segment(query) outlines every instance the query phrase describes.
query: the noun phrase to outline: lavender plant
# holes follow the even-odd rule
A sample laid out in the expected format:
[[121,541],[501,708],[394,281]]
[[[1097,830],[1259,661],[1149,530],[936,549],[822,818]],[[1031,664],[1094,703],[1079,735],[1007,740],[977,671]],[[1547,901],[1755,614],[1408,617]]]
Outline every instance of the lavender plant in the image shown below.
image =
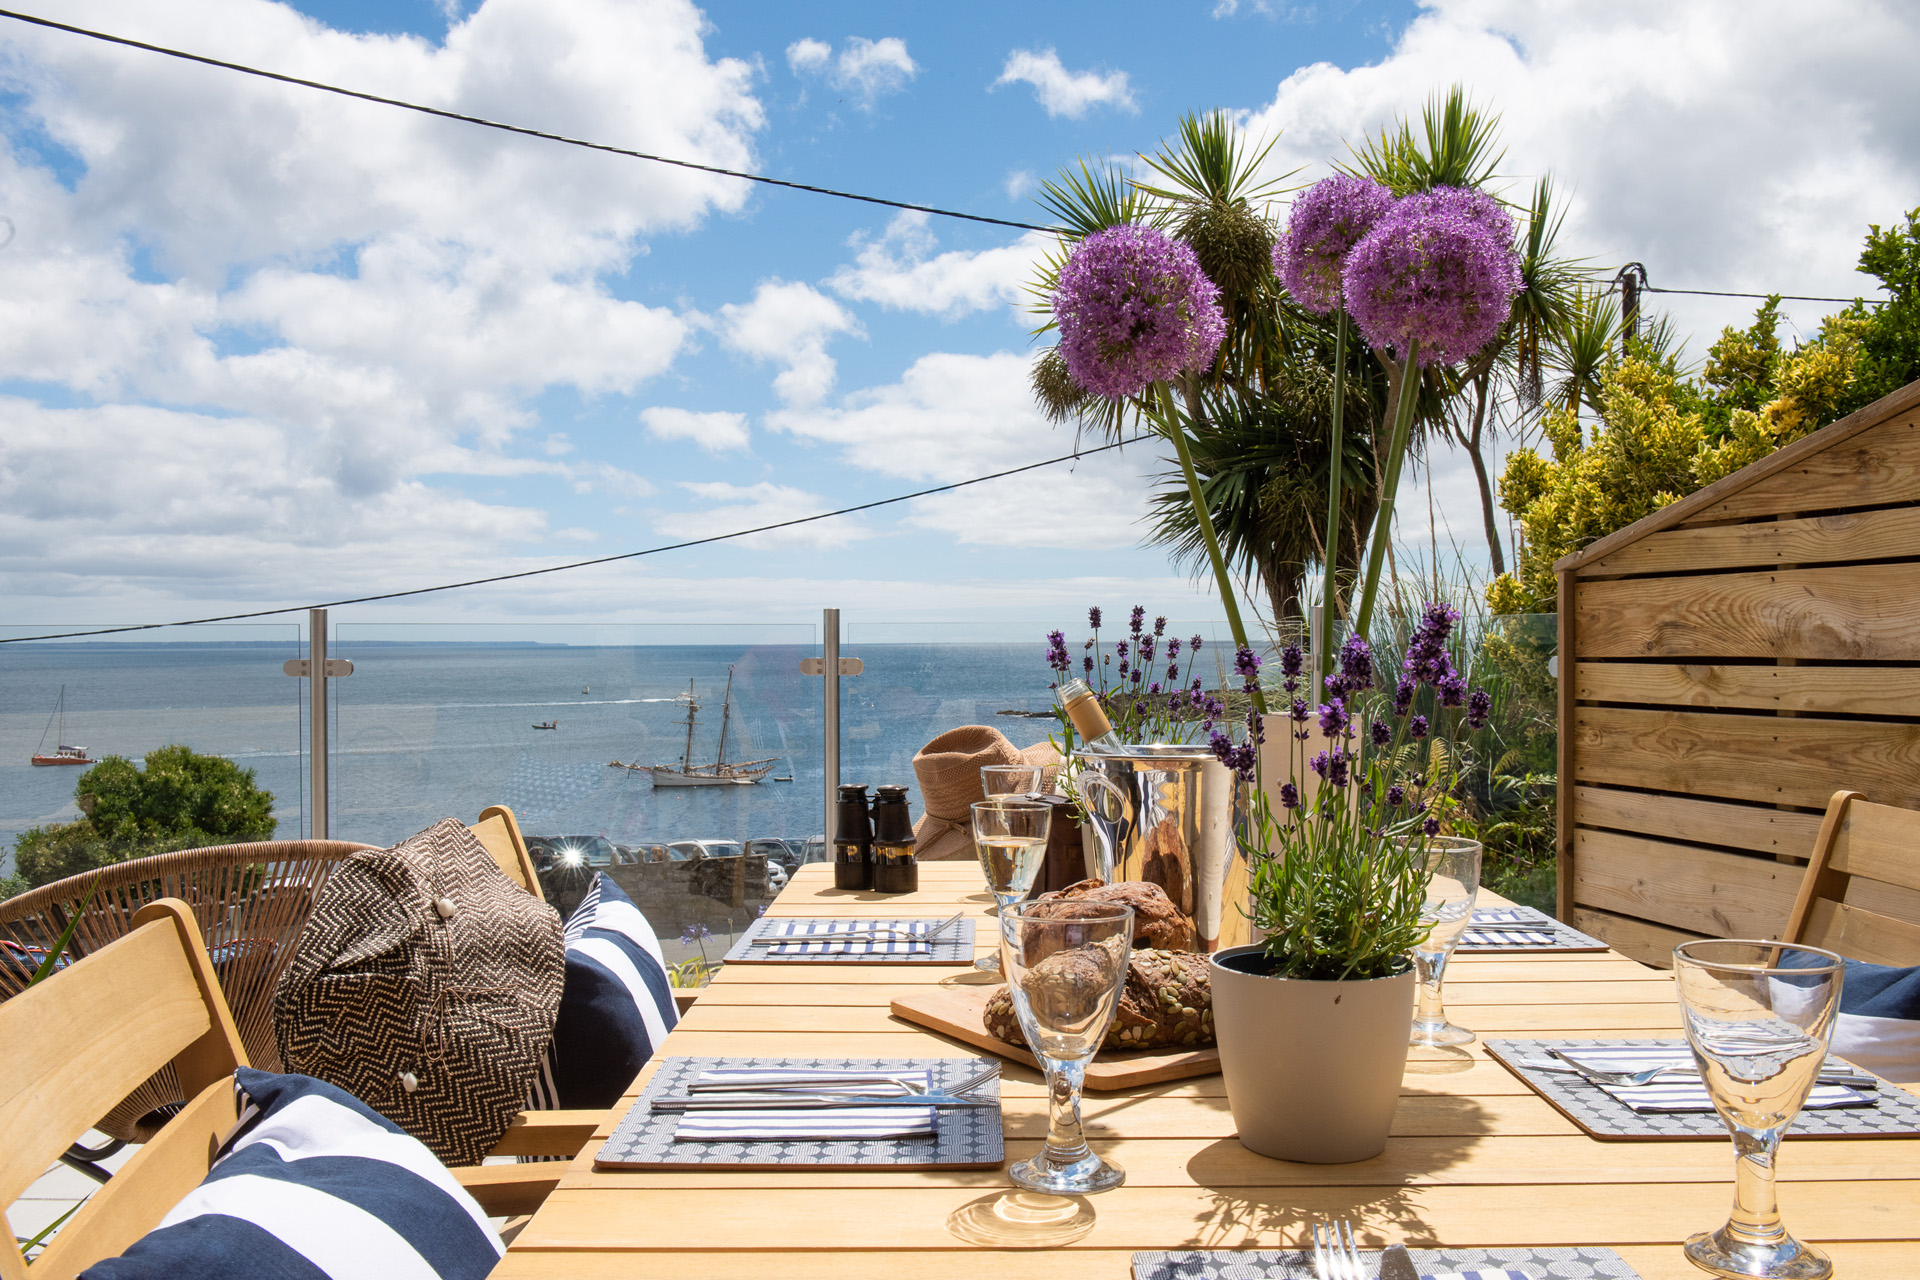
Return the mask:
[[[1103,646],[1100,636],[1104,612],[1097,606],[1088,609],[1089,636],[1082,644],[1077,662],[1062,631],[1049,632],[1046,660],[1056,678],[1050,689],[1071,678],[1082,678],[1095,693],[1110,722],[1126,743],[1182,742],[1207,733],[1227,714],[1221,699],[1207,692],[1194,667],[1204,639],[1196,634],[1186,640],[1166,634],[1168,618],[1158,615],[1148,627],[1144,605],[1132,608],[1125,636]],[[1064,755],[1073,752],[1075,726],[1056,698],[1052,709],[1062,729],[1059,744]]]
[[[1277,813],[1260,783],[1256,748],[1215,739],[1215,754],[1255,787],[1239,843],[1252,868],[1251,920],[1266,935],[1265,952],[1274,974],[1324,980],[1383,977],[1406,970],[1409,953],[1426,933],[1419,919],[1428,884],[1427,843],[1440,829],[1461,769],[1459,752],[1439,746],[1458,739],[1414,708],[1426,689],[1444,729],[1462,719],[1470,729],[1485,725],[1492,701],[1483,691],[1471,690],[1452,662],[1447,643],[1460,614],[1448,604],[1428,604],[1406,651],[1401,671],[1389,688],[1377,682],[1372,650],[1364,639],[1352,636],[1340,650],[1338,668],[1323,680],[1326,701],[1310,706],[1302,651],[1291,643],[1281,651],[1282,688],[1288,697],[1289,777],[1279,788]],[[1237,664],[1246,683],[1257,681],[1259,662],[1250,652]],[[1315,719],[1328,746],[1308,755]],[[1318,782],[1309,798],[1301,787],[1310,770]]]

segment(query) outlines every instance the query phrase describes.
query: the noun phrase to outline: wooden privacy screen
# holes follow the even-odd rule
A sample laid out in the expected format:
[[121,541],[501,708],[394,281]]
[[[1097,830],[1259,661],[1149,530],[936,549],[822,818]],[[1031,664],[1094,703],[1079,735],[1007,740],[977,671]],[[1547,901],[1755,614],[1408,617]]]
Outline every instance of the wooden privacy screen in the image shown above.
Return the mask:
[[[1840,787],[1859,790],[1875,803],[1920,809],[1920,381],[1558,562],[1560,916],[1638,959],[1666,966],[1673,944],[1697,936],[1779,937],[1787,920],[1828,799]],[[1920,896],[1875,908],[1920,920]]]

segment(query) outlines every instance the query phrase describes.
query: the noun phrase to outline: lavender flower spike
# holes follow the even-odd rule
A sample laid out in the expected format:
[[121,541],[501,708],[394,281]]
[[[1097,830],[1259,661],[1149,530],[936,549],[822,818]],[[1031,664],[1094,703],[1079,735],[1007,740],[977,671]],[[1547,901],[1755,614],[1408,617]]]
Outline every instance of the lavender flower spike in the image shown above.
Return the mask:
[[1273,251],[1274,269],[1295,301],[1315,312],[1328,313],[1340,304],[1343,268],[1352,249],[1394,204],[1392,193],[1380,183],[1349,175],[1337,175],[1318,182],[1294,202],[1285,234]]
[[1061,270],[1052,308],[1061,330],[1059,349],[1075,381],[1096,394],[1115,400],[1137,395],[1153,383],[1208,366],[1226,335],[1218,288],[1204,273],[1192,248],[1151,227],[1126,224],[1106,229],[1082,240]]

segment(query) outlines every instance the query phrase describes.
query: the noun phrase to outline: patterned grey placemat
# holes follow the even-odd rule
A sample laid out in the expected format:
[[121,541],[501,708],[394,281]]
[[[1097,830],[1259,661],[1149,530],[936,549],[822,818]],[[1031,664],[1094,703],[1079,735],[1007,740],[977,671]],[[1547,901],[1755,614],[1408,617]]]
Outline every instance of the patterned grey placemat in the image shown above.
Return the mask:
[[[652,1112],[648,1106],[655,1097],[683,1094],[701,1072],[726,1068],[783,1068],[799,1070],[928,1071],[933,1085],[943,1089],[959,1083],[995,1062],[991,1059],[735,1058],[667,1057],[596,1156],[596,1167],[634,1169],[682,1168],[693,1165],[711,1169],[754,1168],[786,1165],[811,1168],[902,1166],[925,1168],[999,1167],[1004,1157],[1001,1110],[997,1107],[943,1109],[938,1114],[938,1132],[935,1136],[852,1140],[787,1140],[732,1142],[675,1142],[678,1114]],[[998,1076],[967,1096],[998,1098]]]
[[[1593,1137],[1605,1140],[1686,1139],[1725,1141],[1728,1133],[1717,1112],[1642,1114],[1575,1074],[1528,1070],[1527,1062],[1547,1059],[1547,1050],[1674,1043],[1650,1038],[1572,1038],[1568,1039],[1485,1040],[1486,1049],[1540,1095]],[[1920,1098],[1895,1085],[1883,1083],[1868,1095],[1875,1098],[1875,1106],[1801,1111],[1787,1131],[1787,1138],[1900,1137],[1920,1136]]]
[[[805,917],[769,917],[755,920],[723,957],[726,963],[949,964],[971,964],[975,957],[975,922],[969,918],[958,921],[932,940],[927,955],[841,953],[837,954],[771,955],[769,946],[753,944],[767,928],[779,922],[814,919]],[[917,923],[923,921],[930,927],[945,917],[889,917],[881,913],[873,917],[891,923]]]
[[[1601,1246],[1547,1247],[1408,1249],[1421,1276],[1475,1269],[1511,1269],[1540,1280],[1640,1280],[1639,1274],[1612,1249]],[[1136,1280],[1320,1280],[1309,1251],[1216,1251],[1135,1252],[1131,1267]],[[1367,1274],[1377,1274],[1379,1251],[1361,1251]]]
[[[1456,954],[1516,953],[1559,951],[1585,951],[1606,952],[1609,945],[1533,907],[1515,906],[1510,908],[1487,908],[1476,910],[1471,924],[1494,928],[1506,925],[1517,928],[1551,931],[1554,935],[1552,943],[1469,944],[1463,940],[1455,949]],[[1495,913],[1504,918],[1496,920],[1486,917]]]

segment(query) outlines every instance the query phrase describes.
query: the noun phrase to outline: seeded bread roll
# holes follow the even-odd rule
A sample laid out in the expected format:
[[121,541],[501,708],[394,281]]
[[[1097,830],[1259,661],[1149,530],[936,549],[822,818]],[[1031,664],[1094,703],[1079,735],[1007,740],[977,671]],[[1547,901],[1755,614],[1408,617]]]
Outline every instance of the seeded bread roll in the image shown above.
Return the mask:
[[1041,895],[1035,903],[1076,900],[1128,905],[1134,909],[1133,945],[1136,949],[1191,950],[1193,935],[1191,923],[1160,885],[1147,881],[1125,881],[1109,884],[1096,878],[1077,882],[1057,892]]
[[[1102,1044],[1102,1050],[1189,1047],[1200,1047],[1215,1043],[1210,984],[1206,958],[1189,952],[1147,949],[1133,952],[1115,1017]],[[1015,1045],[1025,1045],[1007,987],[1000,987],[989,1000],[984,1017],[985,1029],[996,1038]]]

